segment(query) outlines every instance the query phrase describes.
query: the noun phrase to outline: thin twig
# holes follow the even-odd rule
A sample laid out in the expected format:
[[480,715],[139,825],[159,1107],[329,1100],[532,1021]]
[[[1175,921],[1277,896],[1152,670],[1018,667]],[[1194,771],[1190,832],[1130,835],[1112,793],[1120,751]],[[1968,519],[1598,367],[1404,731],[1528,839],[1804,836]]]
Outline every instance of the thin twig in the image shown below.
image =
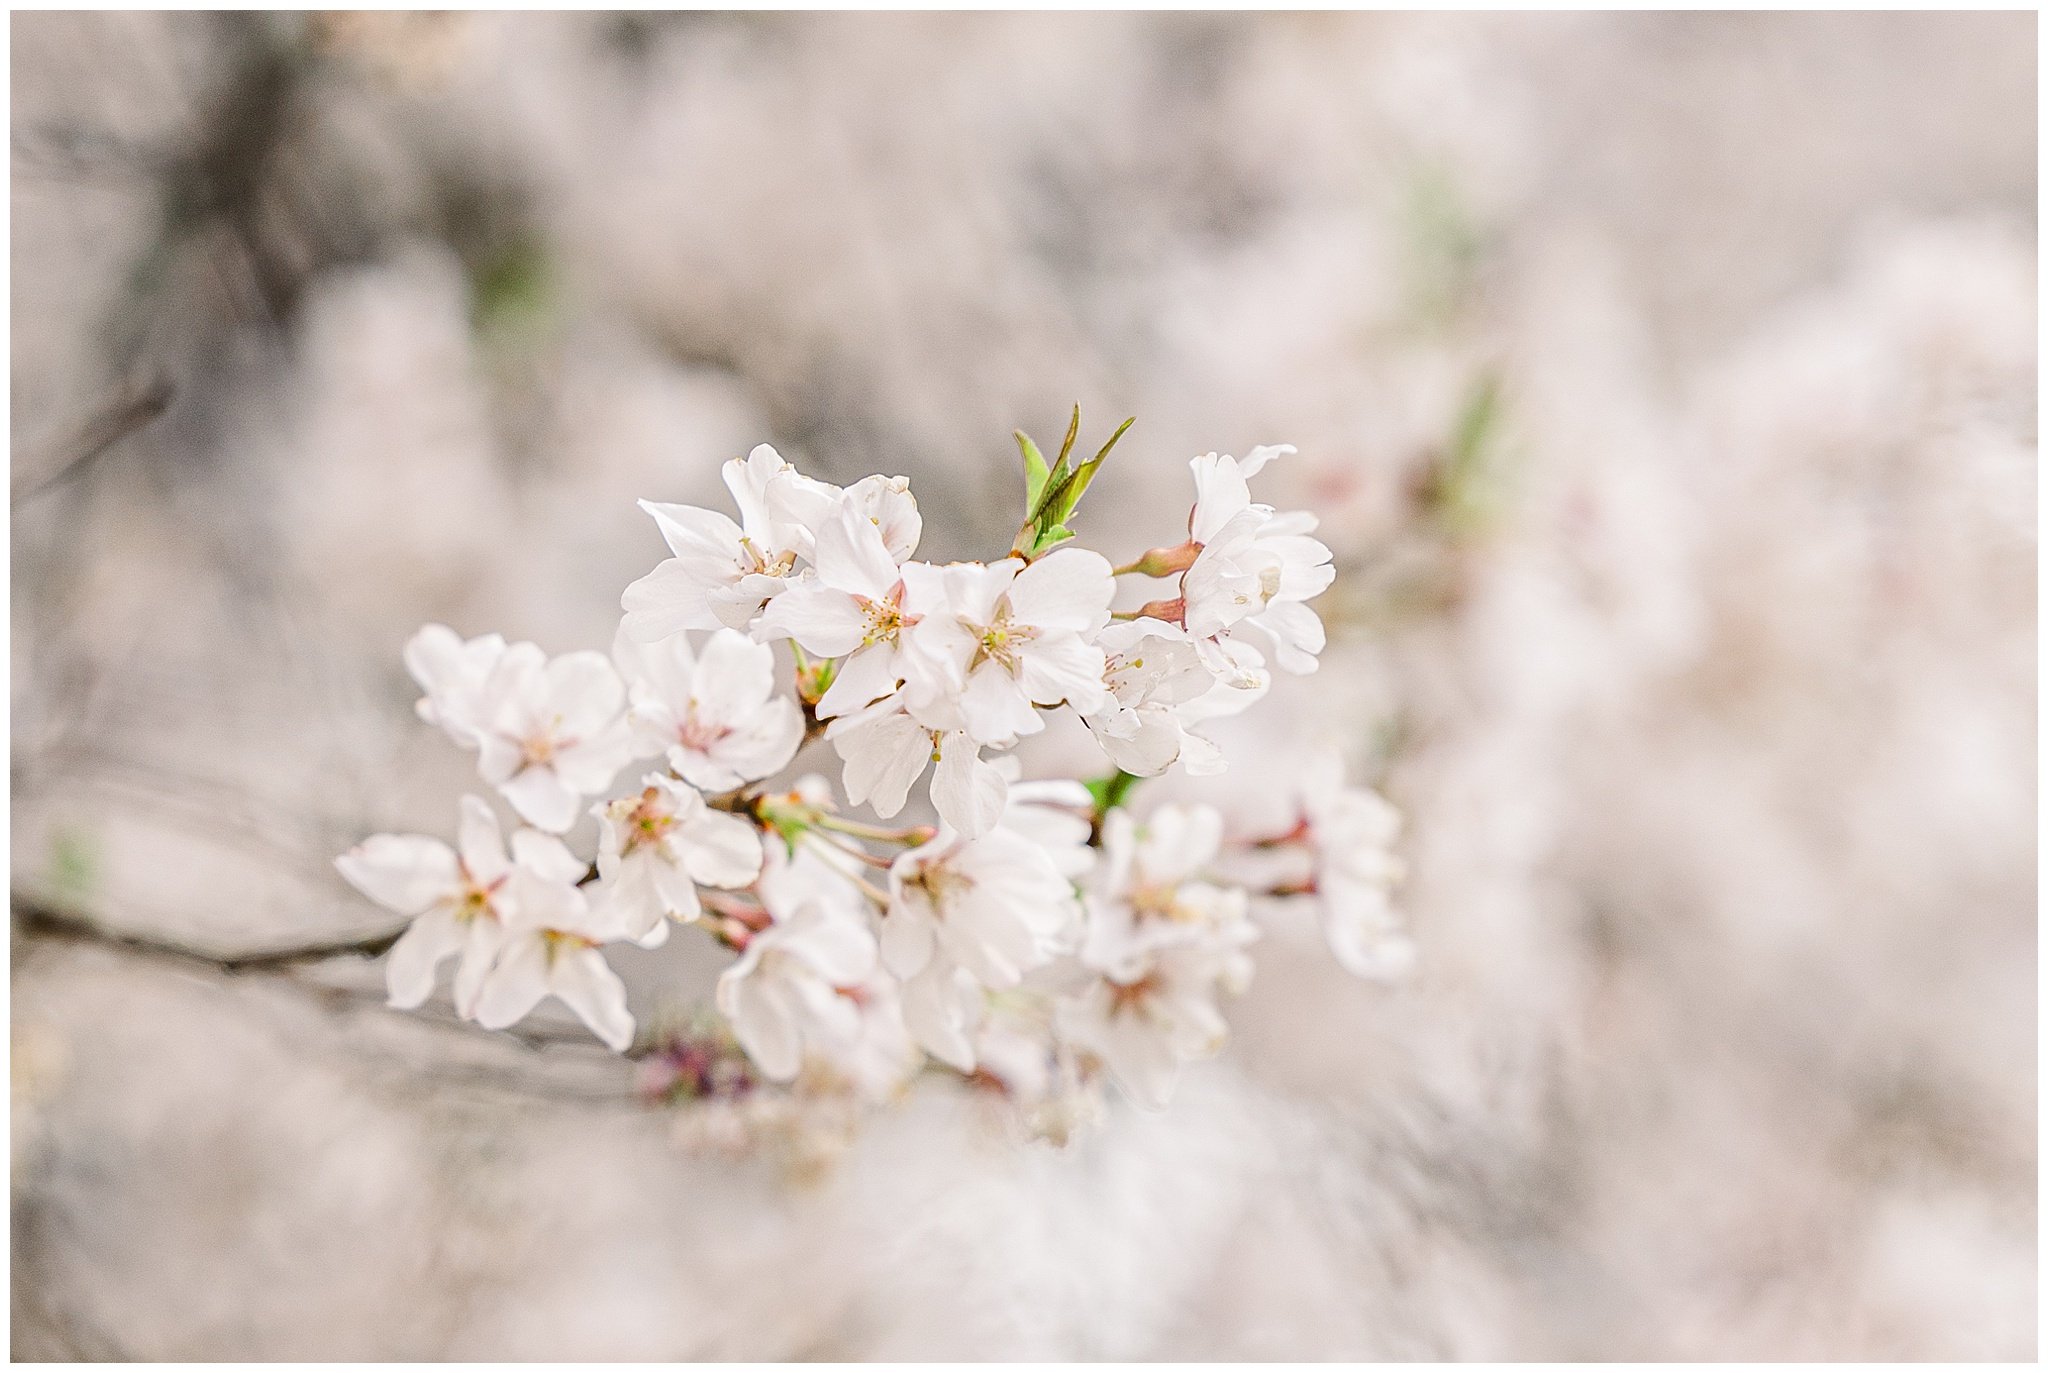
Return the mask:
[[[326,1002],[355,1004],[393,1011],[426,1024],[473,1033],[469,1023],[422,1009],[401,1011],[387,1006],[380,991],[367,992],[295,976],[306,967],[344,956],[376,957],[389,949],[403,932],[403,927],[370,934],[253,951],[222,952],[170,938],[115,929],[95,919],[62,909],[18,890],[10,893],[14,925],[17,936],[80,945],[92,945],[226,975],[253,974],[275,977]],[[493,1033],[534,1050],[562,1044],[596,1048],[596,1041],[585,1028],[539,1024],[511,1028]],[[635,1045],[621,1057],[636,1059],[651,1051],[651,1045]]]
[[107,451],[163,414],[175,395],[174,387],[159,374],[114,396],[80,426],[73,436],[46,460],[21,463],[11,483],[11,500],[16,508],[78,474]]
[[352,954],[373,958],[387,951],[404,932],[404,925],[375,932],[255,950],[231,951],[213,950],[162,936],[115,929],[93,918],[58,907],[16,889],[9,896],[16,930],[26,936],[78,943],[85,941],[158,957],[176,959],[230,973],[281,970]]

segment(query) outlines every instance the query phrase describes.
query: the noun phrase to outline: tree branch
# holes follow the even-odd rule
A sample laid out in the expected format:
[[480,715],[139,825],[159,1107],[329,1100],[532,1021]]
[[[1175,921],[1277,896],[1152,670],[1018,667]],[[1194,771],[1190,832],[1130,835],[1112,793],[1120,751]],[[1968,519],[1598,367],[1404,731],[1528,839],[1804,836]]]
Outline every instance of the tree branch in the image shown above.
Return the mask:
[[95,943],[145,955],[183,961],[224,972],[279,971],[348,954],[375,957],[387,951],[404,932],[405,924],[371,933],[250,951],[220,951],[157,935],[117,930],[91,917],[63,909],[16,889],[9,896],[16,931],[30,937],[77,943]]

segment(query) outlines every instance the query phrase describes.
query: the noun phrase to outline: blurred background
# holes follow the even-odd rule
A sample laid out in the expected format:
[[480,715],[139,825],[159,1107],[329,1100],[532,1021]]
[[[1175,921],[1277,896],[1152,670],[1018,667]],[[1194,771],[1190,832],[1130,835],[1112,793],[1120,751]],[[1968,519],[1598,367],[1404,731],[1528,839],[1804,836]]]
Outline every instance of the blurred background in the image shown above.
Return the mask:
[[[2036,1328],[2036,22],[2032,15],[17,15],[12,19],[12,1352],[29,1359],[903,1357],[2031,1358]],[[330,858],[374,829],[447,830],[471,763],[415,722],[398,647],[426,619],[571,648],[609,645],[621,590],[663,551],[635,497],[723,504],[716,466],[764,440],[819,477],[910,476],[935,558],[999,552],[1018,521],[1013,426],[1055,440],[1076,400],[1088,435],[1139,417],[1081,514],[1082,541],[1120,560],[1173,536],[1193,453],[1294,442],[1261,497],[1318,511],[1340,566],[1323,669],[1237,723],[1233,796],[1284,785],[1304,751],[1334,746],[1404,808],[1418,975],[1395,990],[1352,981],[1302,931],[1274,930],[1228,1047],[1157,1117],[1114,1106],[1063,1149],[1023,1139],[983,1098],[937,1081],[843,1136],[709,1150],[682,1112],[640,1104],[634,1068],[568,1032],[531,1045],[375,1005],[381,967],[364,959],[231,961],[381,927]],[[643,1016],[702,995],[718,960],[685,939],[625,968]],[[1027,759],[1034,770],[1098,766],[1059,737]]]

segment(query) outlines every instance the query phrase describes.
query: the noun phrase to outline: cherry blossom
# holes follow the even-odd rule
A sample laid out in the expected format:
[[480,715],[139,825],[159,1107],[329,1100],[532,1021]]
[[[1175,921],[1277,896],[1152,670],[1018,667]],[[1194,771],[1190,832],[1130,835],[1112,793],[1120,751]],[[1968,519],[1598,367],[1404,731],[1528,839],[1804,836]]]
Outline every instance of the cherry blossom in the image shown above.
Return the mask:
[[[791,587],[765,609],[756,632],[762,638],[790,637],[811,654],[841,660],[816,709],[821,719],[847,713],[891,693],[919,672],[944,671],[944,662],[917,651],[911,631],[926,615],[946,611],[938,570],[923,566],[900,567],[887,545],[882,527],[850,498],[818,535],[816,575]],[[919,681],[919,691],[935,692],[958,684],[957,675],[944,680]]]
[[682,633],[655,644],[641,644],[622,629],[614,641],[613,656],[628,685],[628,719],[640,755],[664,754],[672,767],[689,783],[715,795],[772,775],[788,765],[802,741],[803,717],[794,699],[778,695],[773,649],[735,630],[721,629],[711,635],[699,654]]
[[557,838],[528,829],[513,836],[515,867],[510,879],[512,899],[497,955],[477,992],[470,1015],[485,1029],[503,1029],[517,1023],[550,996],[564,1003],[608,1046],[621,1052],[632,1043],[634,1027],[622,983],[599,951],[599,945],[624,937],[624,931],[593,907],[578,883],[587,869]]
[[1192,460],[1198,496],[1190,518],[1190,541],[1200,549],[1181,578],[1184,625],[1196,638],[1242,637],[1244,630],[1256,630],[1282,670],[1303,675],[1314,671],[1326,637],[1320,620],[1304,603],[1327,589],[1334,577],[1329,548],[1311,537],[1317,519],[1306,512],[1279,512],[1251,501],[1247,480],[1292,446],[1257,447],[1243,461],[1213,453]]
[[960,726],[957,704],[941,696],[921,710],[922,720],[908,711],[905,694],[899,691],[859,712],[836,719],[826,732],[845,764],[844,782],[850,802],[870,805],[886,819],[901,811],[912,785],[934,764],[930,796],[943,822],[969,838],[988,831],[1002,815],[1006,792],[1004,774],[982,757],[981,746]]
[[[1002,1094],[1037,1131],[1064,1138],[1112,1081],[1141,1107],[1164,1103],[1186,1064],[1216,1051],[1228,1034],[1222,1003],[1248,984],[1259,915],[1312,905],[1339,964],[1366,977],[1393,977],[1415,956],[1390,903],[1399,815],[1374,791],[1346,785],[1333,759],[1292,785],[1292,829],[1227,840],[1224,813],[1198,804],[1131,809],[1139,778],[1222,768],[1202,725],[1259,703],[1279,670],[1314,671],[1324,628],[1307,604],[1334,576],[1312,516],[1253,503],[1248,482],[1287,447],[1197,458],[1188,540],[1118,567],[1072,542],[1075,508],[1112,445],[1075,461],[1077,421],[1054,461],[1023,439],[1027,512],[1006,558],[939,565],[914,560],[923,524],[907,480],[875,474],[844,489],[805,477],[764,444],[722,470],[739,515],[646,502],[673,555],[628,589],[610,657],[424,626],[403,649],[423,719],[478,756],[478,770],[528,825],[505,837],[487,801],[464,798],[454,846],[419,835],[373,835],[336,862],[356,889],[411,920],[386,964],[393,1004],[419,1006],[451,958],[457,1013],[487,1028],[510,1028],[553,997],[616,1051],[633,1051],[636,1025],[607,946],[662,944],[676,920],[729,952],[713,1001],[755,1071],[743,1071],[749,1094],[869,1105],[897,1095],[929,1062]],[[1114,769],[1102,777],[1028,777],[1013,750],[1064,707],[1086,727]],[[844,807],[825,776],[778,780],[814,730],[837,750]],[[1180,595],[1111,617],[1117,577],[1178,577]],[[594,857],[582,859],[560,839],[586,811],[597,821]],[[924,782],[938,825],[893,822]]]
[[641,791],[594,807],[602,828],[596,864],[602,903],[626,937],[651,947],[666,937],[668,919],[690,922],[701,914],[698,886],[733,889],[749,886],[761,872],[761,836],[753,824],[737,816],[712,810],[697,791],[660,774],[649,774]]
[[413,919],[387,957],[386,972],[390,1003],[401,1008],[419,1007],[431,996],[440,964],[452,956],[461,958],[454,986],[457,1009],[466,1011],[498,950],[511,895],[506,889],[512,866],[495,814],[483,799],[467,795],[461,803],[456,847],[426,836],[374,834],[335,861],[344,879],[378,904]]
[[[1006,745],[1045,728],[1037,707],[1070,703],[1084,715],[1100,708],[1109,691],[1103,682],[1104,654],[1091,640],[1107,623],[1115,584],[1108,561],[1088,550],[1063,547],[1031,563],[1012,558],[989,565],[952,563],[943,568],[948,614],[928,614],[913,632],[937,659],[955,664],[964,683],[957,705],[965,731],[980,744]],[[913,714],[925,704],[912,695]]]
[[622,598],[627,634],[642,642],[654,642],[685,630],[745,629],[764,604],[782,590],[813,543],[815,525],[835,509],[840,496],[836,489],[802,476],[765,443],[725,465],[722,475],[742,515],[739,524],[722,513],[692,506],[641,501],[641,505],[656,522],[673,556],[627,588]]
[[483,686],[477,736],[480,777],[498,789],[526,822],[555,833],[567,830],[579,816],[581,798],[602,792],[631,757],[632,747],[623,714],[624,686],[605,655],[581,650],[550,659],[535,645],[521,642],[504,650]]
[[768,1078],[786,1082],[798,1075],[806,1044],[842,1045],[859,1034],[860,1009],[842,990],[858,986],[874,968],[877,946],[855,892],[808,849],[786,860],[772,850],[758,888],[772,923],[749,939],[739,959],[718,979],[717,1003],[745,1050]]
[[1109,692],[1100,709],[1083,717],[1105,753],[1117,767],[1138,776],[1158,775],[1185,757],[1190,773],[1220,772],[1223,763],[1213,743],[1192,731],[1186,708],[1219,688],[1217,678],[1183,629],[1151,617],[1110,624],[1095,639],[1105,655],[1104,682]]
[[1241,992],[1248,983],[1251,968],[1242,946],[1256,933],[1247,925],[1214,932],[1186,927],[1167,940],[1142,940],[1133,953],[1112,936],[1097,946],[1099,951],[1115,950],[1108,966],[1096,966],[1102,976],[1079,995],[1061,1001],[1059,1025],[1071,1042],[1098,1055],[1125,1094],[1142,1107],[1158,1109],[1170,1098],[1183,1064],[1215,1054],[1227,1039],[1227,1025],[1216,1002],[1220,992]]
[[1025,973],[1071,947],[1079,924],[1079,909],[1072,885],[1043,847],[1017,831],[999,827],[973,840],[948,831],[898,857],[890,868],[889,908],[881,923],[882,954],[888,969],[900,977],[912,977],[937,958],[963,969],[983,986],[998,989],[1016,985]]
[[422,627],[404,647],[403,660],[410,674],[425,693],[415,706],[420,718],[443,729],[450,737],[465,747],[476,748],[483,726],[485,686],[507,646],[503,636],[493,633],[466,640],[445,625],[433,624]]
[[1358,976],[1383,980],[1399,977],[1412,967],[1416,950],[1392,905],[1391,893],[1405,869],[1391,848],[1401,829],[1401,813],[1374,790],[1342,784],[1341,768],[1332,759],[1305,778],[1302,801],[1313,865],[1313,888],[1322,930],[1339,965]]

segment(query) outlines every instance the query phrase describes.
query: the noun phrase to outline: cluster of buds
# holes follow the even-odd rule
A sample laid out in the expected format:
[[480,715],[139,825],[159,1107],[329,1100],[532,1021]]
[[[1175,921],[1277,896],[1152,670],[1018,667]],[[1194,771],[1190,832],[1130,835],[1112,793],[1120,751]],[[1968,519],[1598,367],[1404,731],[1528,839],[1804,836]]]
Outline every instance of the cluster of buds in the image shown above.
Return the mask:
[[[905,478],[870,476],[844,489],[804,476],[765,444],[723,470],[739,514],[643,501],[673,554],[626,590],[612,652],[549,656],[536,646],[427,625],[405,647],[422,718],[477,755],[478,774],[520,821],[508,840],[489,801],[463,798],[454,846],[426,836],[375,835],[337,861],[347,881],[412,922],[388,956],[392,1004],[422,1005],[452,958],[455,1010],[486,1028],[508,1027],[554,996],[617,1051],[634,1049],[635,1022],[606,945],[660,945],[680,923],[733,951],[714,998],[753,1083],[829,1083],[879,1101],[934,1063],[1030,1104],[1108,1079],[1143,1106],[1163,1104],[1185,1063],[1216,1052],[1227,1033],[1220,1003],[1248,985],[1259,912],[1272,902],[1313,902],[1338,960],[1366,977],[1399,972],[1410,952],[1389,904],[1397,814],[1374,793],[1322,774],[1302,790],[1297,823],[1283,834],[1227,836],[1223,815],[1208,806],[1130,808],[1135,780],[1169,771],[1219,772],[1223,758],[1202,727],[1257,703],[1278,671],[1314,672],[1325,631],[1309,603],[1335,576],[1311,515],[1253,502],[1247,481],[1290,447],[1196,457],[1187,540],[1120,566],[1075,545],[1069,522],[1117,436],[1089,461],[1072,462],[1079,413],[1055,462],[1022,435],[1027,512],[1009,556],[990,563],[916,561],[922,519]],[[1107,759],[1104,778],[1022,781],[1011,749],[1063,708],[1085,723]],[[838,787],[815,773],[775,782],[817,738],[838,754]],[[1115,610],[1121,578],[1171,582],[1133,609]],[[587,812],[598,822],[594,855],[578,858],[562,839]],[[936,823],[895,823],[921,785]]]

